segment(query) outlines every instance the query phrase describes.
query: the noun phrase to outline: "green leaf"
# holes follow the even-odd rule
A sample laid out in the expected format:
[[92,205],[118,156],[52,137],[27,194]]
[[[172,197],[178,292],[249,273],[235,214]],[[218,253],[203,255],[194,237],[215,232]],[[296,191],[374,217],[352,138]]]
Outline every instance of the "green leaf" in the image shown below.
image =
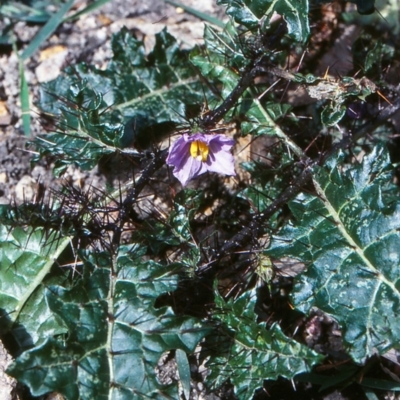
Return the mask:
[[321,114],[321,122],[326,126],[333,126],[340,122],[346,113],[346,108],[345,106],[337,105],[327,105],[323,110]]
[[[189,108],[203,103],[205,93],[212,99],[211,92],[200,83],[195,70],[188,61],[188,52],[180,49],[176,40],[164,30],[156,36],[156,43],[152,52],[146,56],[143,42],[135,39],[125,27],[112,38],[113,57],[105,71],[83,64],[68,68],[55,80],[43,85],[40,91],[40,99],[38,106],[46,113],[59,119],[59,132],[41,136],[35,142],[42,156],[49,154],[56,157],[56,170],[60,173],[64,171],[70,163],[75,163],[83,169],[92,169],[103,155],[121,152],[121,147],[145,148],[162,140],[178,124],[186,123],[186,115]],[[130,149],[122,151],[131,154]]]
[[260,18],[267,12],[267,7],[273,3],[269,0],[258,2],[260,1],[226,0],[218,0],[216,5],[222,5],[227,7],[226,13],[234,19],[238,23],[243,25],[252,30],[257,28],[259,25]]
[[169,222],[176,236],[184,243],[189,242],[193,239],[190,225],[204,196],[204,192],[188,189],[180,191],[175,197],[174,202],[174,209],[169,218]]
[[201,247],[193,238],[191,224],[202,200],[205,192],[185,189],[180,192],[175,196],[174,203],[174,211],[170,213],[168,224],[171,228],[173,234],[178,241],[186,247],[180,261],[193,270],[188,272],[193,272],[201,258]]
[[370,388],[383,390],[388,391],[400,391],[400,383],[398,382],[384,380],[380,379],[368,378],[364,377],[361,383],[361,384],[366,387]]
[[187,355],[183,350],[177,348],[176,353],[176,359],[179,375],[180,381],[182,385],[183,391],[186,399],[189,399],[190,393],[190,367]]
[[46,297],[50,308],[68,327],[68,338],[63,342],[50,338],[44,344],[24,353],[9,368],[8,373],[29,386],[33,395],[38,396],[53,390],[63,394],[67,400],[84,399],[140,399],[144,397],[159,399],[167,397],[178,398],[178,391],[175,385],[162,386],[156,376],[155,367],[163,353],[176,348],[191,353],[209,330],[193,317],[176,317],[170,307],[155,308],[154,303],[161,294],[175,290],[177,286],[177,277],[173,268],[162,266],[152,261],[143,261],[144,249],[129,246],[120,248],[117,258],[105,252],[81,257],[85,266],[83,278],[70,290],[57,285],[49,288]]
[[389,60],[393,58],[395,49],[387,44],[383,43],[380,39],[376,43],[372,40],[369,44],[370,46],[374,45],[371,50],[369,50],[365,57],[365,61],[364,66],[366,73],[382,73],[383,65],[384,65],[383,61]]
[[25,231],[21,228],[12,229],[0,224],[0,250],[1,270],[0,293],[0,306],[1,312],[0,317],[2,334],[9,332],[13,337],[18,346],[17,351],[25,350],[33,345],[43,341],[48,335],[58,334],[66,331],[64,325],[52,315],[45,300],[44,293],[47,285],[58,282],[63,278],[58,274],[49,275],[55,261],[69,244],[69,238],[57,240],[53,235],[46,240],[45,233],[41,230],[31,230]]
[[368,400],[379,400],[378,396],[370,389],[363,387],[363,390],[367,399]]
[[[57,80],[50,83],[50,87],[55,84],[54,90],[58,90],[62,93],[64,86],[68,85],[67,93],[62,99],[63,103],[74,99],[78,106],[76,111],[66,106],[61,106],[55,101],[55,94],[50,91],[42,96],[42,104],[51,104],[51,108],[60,107],[57,111],[61,113],[58,132],[40,136],[34,141],[40,152],[40,156],[50,155],[56,158],[55,165],[55,171],[57,175],[62,174],[71,163],[75,163],[84,170],[92,169],[102,156],[116,152],[119,139],[122,134],[123,127],[113,115],[105,117],[103,114],[107,105],[102,95],[95,92],[87,83],[86,78],[91,76],[90,72],[86,66],[82,65],[75,68],[75,73],[82,77],[82,81],[74,79],[69,82],[61,82],[61,86],[57,86]],[[96,80],[96,76],[92,74],[92,85]],[[107,86],[103,84],[103,88]]]
[[[287,182],[291,180],[293,176],[296,172],[293,168],[293,164],[292,155],[287,153],[287,148],[283,143],[279,143],[259,154],[257,161],[247,162],[240,164],[251,176],[251,184],[247,185],[238,195],[248,202],[251,202],[251,208],[261,213],[272,204],[275,199],[287,188]],[[268,225],[269,229],[277,229],[280,223],[281,215],[277,213],[268,219]],[[276,139],[271,139],[272,143]]]
[[24,66],[22,61],[20,58],[19,63],[20,87],[21,112],[22,114],[23,129],[26,136],[30,136],[30,111],[29,90],[25,75]]
[[[225,98],[233,91],[240,78],[236,70],[246,66],[248,62],[242,51],[238,37],[238,33],[236,29],[232,24],[228,23],[222,33],[207,25],[205,26],[204,37],[207,54],[197,48],[190,54],[190,61],[200,70],[201,74],[211,82],[222,83],[221,94],[222,98]],[[211,108],[216,107],[216,104],[209,104]]]
[[[306,42],[310,33],[308,19],[308,0],[218,0],[217,4],[227,6],[226,13],[232,17],[238,23],[243,25],[253,31],[268,23],[275,11],[284,17],[288,27],[288,32],[297,42]],[[262,21],[265,17],[266,21]]]
[[302,194],[289,205],[296,221],[286,226],[273,240],[268,255],[275,257],[293,257],[307,264],[309,268],[298,277],[294,288],[293,301],[300,311],[308,313],[313,306],[333,316],[339,323],[343,331],[343,338],[348,351],[355,361],[360,363],[377,352],[382,354],[397,344],[400,338],[400,326],[398,316],[400,312],[399,273],[400,252],[400,203],[392,201],[394,194],[398,199],[398,192],[391,183],[392,169],[387,151],[378,146],[369,155],[365,156],[361,164],[349,168],[344,173],[340,155],[329,160],[326,167],[315,168],[314,185],[318,196]]
[[166,221],[151,221],[145,231],[137,232],[137,239],[142,242],[144,238],[146,244],[154,255],[159,255],[169,249],[174,248],[178,248],[180,253],[179,261],[187,268],[186,272],[193,273],[201,257],[200,250],[201,246],[194,240],[191,225],[194,219],[194,216],[198,209],[200,204],[204,198],[204,192],[187,189],[178,192],[174,199],[174,207]]
[[220,387],[228,378],[235,387],[235,392],[240,399],[250,399],[257,388],[261,388],[265,379],[276,379],[281,376],[290,379],[299,373],[309,371],[313,365],[321,361],[323,357],[306,347],[284,335],[279,326],[275,324],[269,329],[265,329],[265,323],[258,323],[254,309],[257,299],[255,290],[245,293],[235,300],[230,299],[227,303],[217,292],[215,301],[217,309],[213,316],[221,322],[224,333],[213,345],[215,354],[212,354],[206,366],[211,370],[207,380],[211,387]]
[[25,75],[24,64],[22,59],[18,56],[18,52],[16,40],[14,34],[11,38],[13,49],[15,53],[18,57],[19,67],[20,93],[21,111],[21,116],[23,129],[26,136],[30,136],[30,99],[29,90],[27,82]]
[[185,114],[187,105],[196,104],[203,101],[202,87],[197,78],[196,70],[188,63],[188,52],[180,49],[179,44],[165,29],[156,36],[156,41],[153,51],[146,57],[144,51],[144,43],[134,39],[128,31],[124,29],[119,34],[114,36],[112,43],[114,55],[108,69],[113,79],[114,102],[111,109],[123,110],[124,114],[133,117],[138,109],[145,109],[158,123],[168,121],[180,123],[185,122]]
[[288,32],[296,41],[305,43],[308,40],[310,33],[308,17],[309,8],[308,5],[308,0],[277,0],[275,9],[277,13],[282,15],[286,22],[288,27]]
[[[227,24],[223,32],[217,32],[210,27],[206,26],[204,37],[208,53],[204,55],[196,51],[192,52],[191,59],[194,65],[198,67],[204,77],[212,81],[216,81],[222,83],[221,95],[224,100],[229,96],[238,83],[240,78],[238,71],[246,67],[248,63],[248,58],[243,52],[243,46],[240,45],[239,35],[235,27],[231,24]],[[258,95],[249,89],[243,95],[237,106],[232,105],[233,110],[227,113],[226,117],[231,118],[234,114],[239,115],[244,120],[241,124],[242,134],[266,134],[279,137],[296,155],[303,158],[303,151],[292,141],[288,137],[274,121],[282,116],[289,110],[288,106],[282,105],[277,105],[270,102],[265,105],[259,100]]]
[[275,120],[282,116],[284,112],[288,110],[288,108],[283,106],[278,106],[271,104],[263,105],[259,99],[256,97],[251,99],[248,106],[249,107],[245,115],[247,120],[242,126],[244,134],[251,134],[260,135],[265,134],[278,137],[292,152],[300,158],[304,157],[302,149],[294,143],[285,133],[275,121]]

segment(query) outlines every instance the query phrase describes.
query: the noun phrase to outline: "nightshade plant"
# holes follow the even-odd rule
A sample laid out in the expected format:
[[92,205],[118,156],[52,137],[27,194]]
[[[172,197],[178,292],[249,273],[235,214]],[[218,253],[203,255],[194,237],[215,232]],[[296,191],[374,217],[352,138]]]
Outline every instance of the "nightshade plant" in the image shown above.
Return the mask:
[[[203,46],[185,52],[165,29],[157,35],[153,50],[146,55],[143,43],[125,29],[112,37],[113,57],[105,71],[84,63],[66,68],[59,78],[42,86],[38,105],[45,115],[56,122],[54,130],[33,140],[38,156],[53,162],[55,175],[61,176],[70,165],[89,171],[97,165],[119,173],[116,187],[85,190],[69,185],[26,204],[1,206],[0,248],[1,260],[0,300],[2,337],[15,359],[6,372],[28,387],[34,397],[54,391],[69,399],[95,399],[190,398],[190,363],[206,365],[206,376],[192,375],[193,380],[203,379],[208,389],[239,399],[264,398],[264,394],[293,384],[306,398],[318,384],[323,390],[351,388],[374,399],[379,390],[398,390],[396,361],[400,332],[400,210],[397,163],[399,157],[395,114],[400,107],[399,90],[388,71],[398,68],[399,39],[385,30],[384,24],[360,35],[353,48],[354,64],[347,77],[318,75],[314,67],[324,46],[334,39],[332,31],[321,41],[321,6],[306,0],[264,1],[220,0],[231,19],[222,31],[206,25]],[[165,355],[176,361],[180,383],[161,380],[158,365]],[[253,150],[249,158],[240,162],[236,145],[246,137]],[[365,109],[354,118],[347,111],[358,104]],[[306,100],[295,93],[302,90],[310,95]]]

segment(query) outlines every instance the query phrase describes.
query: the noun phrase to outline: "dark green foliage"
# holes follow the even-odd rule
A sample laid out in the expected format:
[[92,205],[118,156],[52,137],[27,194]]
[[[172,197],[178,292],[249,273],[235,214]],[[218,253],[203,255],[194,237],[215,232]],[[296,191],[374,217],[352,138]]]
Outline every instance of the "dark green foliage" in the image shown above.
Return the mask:
[[7,333],[12,335],[16,344],[16,352],[18,353],[29,348],[35,343],[43,342],[46,337],[66,332],[65,326],[60,319],[53,315],[49,308],[44,295],[47,285],[54,284],[62,284],[65,280],[65,276],[60,272],[52,274],[53,260],[59,256],[69,244],[68,238],[58,239],[54,234],[47,238],[45,232],[39,229],[25,231],[20,227],[10,230],[1,224],[0,229],[0,244],[1,274],[0,305],[1,311],[0,318],[2,335]]
[[267,25],[269,20],[275,11],[284,16],[287,24],[289,34],[296,40],[300,42],[305,42],[308,38],[309,34],[308,13],[308,0],[287,1],[281,0],[276,1],[268,0],[220,0],[216,3],[227,6],[227,14],[234,18],[236,22],[242,24],[247,28],[251,30],[255,30],[263,25]]
[[[203,380],[211,390],[230,384],[239,399],[250,399],[274,380],[306,381],[326,389],[353,382],[370,387],[397,390],[397,384],[366,375],[369,359],[395,349],[400,339],[399,314],[400,209],[397,171],[388,154],[398,155],[396,112],[400,105],[395,87],[387,77],[398,56],[397,45],[371,35],[359,38],[354,47],[354,72],[336,78],[316,75],[317,58],[304,57],[304,69],[297,69],[310,36],[308,0],[219,0],[232,18],[221,31],[206,25],[203,46],[187,51],[165,30],[159,33],[151,52],[125,28],[112,38],[113,57],[104,71],[87,64],[72,65],[40,89],[39,109],[56,124],[53,132],[34,138],[36,161],[47,156],[59,176],[72,164],[88,171],[114,154],[126,162],[126,173],[117,186],[84,191],[70,184],[51,194],[49,202],[40,197],[21,205],[0,206],[0,323],[15,360],[7,372],[27,385],[34,397],[56,390],[68,400],[167,398],[178,399],[181,395],[176,382],[163,384],[155,372],[162,355],[175,360],[183,393],[190,399],[191,379]],[[193,187],[180,188],[166,165],[169,144],[181,133],[225,134],[236,140],[237,177],[225,179],[214,172],[199,176]],[[331,352],[329,339],[335,326],[314,323],[315,307],[339,323],[344,347]],[[206,365],[208,377],[190,376],[196,357]],[[349,117],[349,109],[362,101],[368,113]],[[375,2],[356,2],[360,13],[369,13]],[[377,91],[385,93],[393,103],[385,109]],[[319,363],[323,369],[329,364],[329,376],[312,369]],[[308,94],[307,101],[295,97],[298,90]],[[239,158],[248,147],[252,149],[245,157]]]
[[400,312],[398,283],[400,278],[398,267],[400,254],[398,250],[400,243],[400,206],[398,202],[391,203],[393,189],[398,193],[391,185],[391,164],[387,153],[382,147],[378,147],[364,158],[362,164],[348,169],[345,173],[341,172],[340,157],[332,157],[323,168],[316,168],[313,179],[317,195],[308,195],[302,194],[289,205],[295,218],[295,223],[287,225],[273,241],[268,254],[274,257],[290,256],[308,264],[307,271],[297,279],[293,294],[294,305],[307,314],[312,307],[316,307],[333,316],[340,324],[343,331],[347,350],[352,356],[354,360],[360,363],[377,352],[382,354],[395,345],[400,335],[400,329],[397,316]]
[[58,132],[37,138],[35,143],[40,146],[40,156],[49,155],[56,157],[55,172],[60,175],[72,162],[84,169],[92,169],[103,155],[121,152],[121,148],[136,147],[135,153],[158,142],[169,133],[178,124],[184,123],[187,109],[193,105],[203,102],[205,89],[196,77],[196,71],[188,62],[188,53],[180,49],[176,41],[165,30],[157,35],[155,47],[149,55],[145,55],[143,42],[136,39],[125,28],[112,39],[112,48],[115,55],[105,72],[83,64],[65,69],[65,73],[54,80],[42,86],[38,105],[46,114],[59,117]]
[[211,348],[212,354],[207,363],[211,373],[207,378],[211,385],[218,387],[228,380],[235,386],[235,392],[240,399],[250,399],[257,388],[261,387],[265,378],[276,379],[280,376],[290,379],[299,373],[307,371],[316,363],[321,361],[323,357],[297,342],[288,338],[275,323],[270,329],[265,329],[265,323],[257,323],[257,314],[253,311],[257,301],[256,291],[248,291],[238,298],[227,302],[217,293],[215,298],[217,308],[213,317],[222,323],[222,333]]
[[155,309],[154,302],[159,295],[176,288],[177,278],[173,268],[167,268],[150,261],[145,262],[141,260],[143,250],[135,247],[121,247],[116,258],[108,254],[80,255],[84,262],[85,275],[71,290],[60,286],[49,286],[46,292],[46,299],[50,309],[64,323],[68,330],[68,336],[65,340],[47,339],[43,344],[26,352],[9,368],[8,372],[30,386],[32,393],[37,396],[52,390],[60,392],[69,400],[81,398],[121,398],[140,399],[145,395],[151,398],[163,398],[167,395],[177,398],[177,386],[164,387],[158,382],[154,369],[162,354],[172,349],[181,349],[187,352],[193,352],[198,342],[209,330],[195,318],[183,317],[176,317],[171,309],[166,307]]

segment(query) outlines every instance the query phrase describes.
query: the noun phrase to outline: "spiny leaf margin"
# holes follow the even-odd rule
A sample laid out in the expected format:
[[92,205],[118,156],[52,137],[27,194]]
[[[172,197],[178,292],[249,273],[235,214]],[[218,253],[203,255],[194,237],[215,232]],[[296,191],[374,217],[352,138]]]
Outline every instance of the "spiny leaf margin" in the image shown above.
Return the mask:
[[207,382],[210,387],[219,387],[229,379],[234,386],[236,395],[243,400],[252,398],[255,391],[262,386],[265,379],[277,380],[280,376],[289,379],[303,372],[310,371],[312,366],[321,361],[323,357],[312,350],[288,337],[283,333],[279,325],[275,324],[267,330],[264,322],[257,323],[257,316],[254,310],[257,300],[257,290],[253,289],[244,293],[235,300],[231,299],[226,302],[217,291],[215,300],[216,310],[213,316],[221,325],[223,333],[213,344],[216,349],[207,362],[210,373],[207,377]]
[[[265,24],[269,22],[272,16],[275,11],[279,14],[283,16],[287,24],[289,34],[298,42],[304,42],[308,39],[310,32],[308,18],[309,4],[308,0],[218,0],[217,5],[225,5],[227,8],[226,13],[234,19],[238,23],[243,25],[250,30],[255,30],[261,27]],[[266,21],[262,21],[265,17]]]
[[176,385],[163,386],[158,381],[154,368],[163,353],[175,349],[181,349],[186,352],[193,352],[199,341],[209,332],[208,328],[193,317],[177,317],[169,307],[154,308],[154,304],[158,296],[166,292],[175,290],[177,286],[176,266],[165,267],[152,261],[143,261],[144,249],[123,246],[114,260],[108,252],[82,256],[86,271],[82,280],[71,289],[55,286],[49,288],[46,296],[50,309],[63,320],[69,331],[67,339],[51,338],[41,345],[21,355],[9,368],[7,372],[29,386],[33,395],[38,396],[54,390],[62,394],[69,400],[84,399],[114,399],[119,398],[140,399],[144,396],[155,399],[168,397],[177,398],[178,394]]
[[340,323],[346,348],[356,362],[362,363],[369,357],[377,353],[382,354],[395,345],[400,340],[400,326],[398,319],[400,312],[400,272],[398,267],[400,262],[400,202],[392,200],[399,192],[391,183],[393,170],[388,153],[384,147],[378,145],[370,154],[366,155],[360,165],[352,166],[343,172],[343,153],[329,159],[324,167],[315,167],[313,180],[317,195],[301,194],[289,206],[296,220],[284,228],[272,241],[268,254],[272,257],[293,257],[309,265],[306,272],[297,277],[293,293],[293,303],[301,312],[308,313],[312,307],[316,307],[334,317]]
[[58,78],[42,85],[37,105],[43,113],[57,119],[57,132],[39,136],[34,142],[40,153],[40,157],[48,155],[55,157],[55,172],[60,176],[70,164],[75,164],[85,170],[92,169],[104,155],[125,152],[132,153],[131,149],[121,150],[130,147],[136,147],[136,154],[139,149],[138,143],[143,142],[148,146],[161,140],[160,132],[165,132],[164,136],[178,125],[186,123],[187,114],[194,108],[202,104],[205,94],[212,103],[213,94],[198,78],[196,69],[188,62],[189,52],[181,49],[176,39],[165,29],[156,35],[156,42],[152,51],[146,55],[144,42],[134,38],[125,27],[112,38],[113,57],[105,70],[101,70],[92,65],[80,64],[66,68]]
[[16,346],[15,351],[18,353],[42,342],[47,335],[61,334],[65,332],[65,326],[59,319],[52,314],[45,300],[44,294],[47,286],[65,281],[65,277],[60,269],[53,272],[54,261],[70,243],[68,237],[60,238],[53,234],[48,235],[41,229],[24,229],[20,227],[13,227],[5,225],[7,218],[3,217],[9,213],[8,206],[2,206],[1,210],[2,224],[0,224],[0,257],[1,263],[0,300],[0,319],[2,336],[7,333],[11,335]]

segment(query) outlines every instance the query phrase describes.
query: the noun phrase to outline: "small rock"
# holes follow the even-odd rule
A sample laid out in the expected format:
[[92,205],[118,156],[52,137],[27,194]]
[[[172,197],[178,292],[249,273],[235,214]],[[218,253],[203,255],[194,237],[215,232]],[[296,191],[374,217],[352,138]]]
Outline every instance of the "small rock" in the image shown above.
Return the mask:
[[20,21],[15,24],[13,31],[16,35],[19,40],[25,43],[29,43],[37,33],[38,32],[40,28],[39,24],[28,24],[24,21]]
[[61,45],[56,45],[47,48],[40,52],[39,61],[42,62],[51,58],[61,53],[68,51],[68,50],[65,46]]
[[19,181],[15,187],[15,196],[16,200],[21,202],[25,200],[31,200],[35,197],[37,183],[36,182],[32,177],[28,175],[24,175]]
[[11,115],[10,115],[5,101],[1,101],[0,99],[0,125],[9,125],[11,121]]
[[44,50],[40,55],[40,59],[43,60],[38,66],[35,70],[35,72],[37,79],[40,83],[49,81],[57,78],[64,63],[68,54],[68,49],[63,46],[53,46],[52,48]]
[[107,15],[103,14],[101,14],[97,16],[97,19],[100,25],[105,26],[107,26],[111,24],[112,23],[112,19],[110,19]]
[[7,173],[3,171],[4,172],[0,172],[0,183],[7,183],[8,179],[8,177]]
[[84,15],[76,21],[76,27],[83,31],[88,30],[93,30],[97,29],[98,26],[97,19],[94,15]]

